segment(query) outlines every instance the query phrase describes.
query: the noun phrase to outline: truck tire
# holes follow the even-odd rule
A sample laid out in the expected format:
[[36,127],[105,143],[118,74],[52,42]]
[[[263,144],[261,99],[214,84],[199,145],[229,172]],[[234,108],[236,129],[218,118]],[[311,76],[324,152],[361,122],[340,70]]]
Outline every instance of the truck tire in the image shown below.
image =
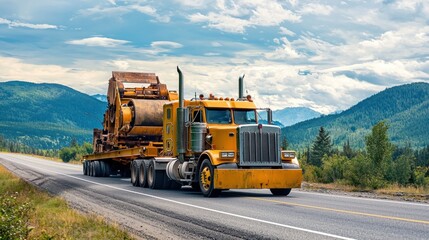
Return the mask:
[[270,189],[271,193],[275,196],[286,196],[291,192],[291,188],[286,188],[284,189]]
[[131,175],[130,180],[133,186],[139,186],[139,175],[138,173],[140,165],[141,160],[135,160],[131,162],[130,167],[130,171]]
[[83,173],[84,175],[88,175],[88,173],[87,168],[88,170],[87,165],[87,161],[84,161],[82,164],[83,169]]
[[103,161],[98,161],[99,163],[100,172],[99,173],[99,177],[105,177],[105,162]]
[[93,167],[94,177],[100,177],[101,173],[101,169],[100,162],[98,161],[93,161]]
[[199,182],[200,188],[205,198],[206,197],[218,197],[221,191],[220,189],[214,189],[214,180],[213,182],[214,174],[214,168],[209,159],[204,159],[200,167],[199,174]]
[[160,189],[163,187],[164,183],[164,177],[165,171],[155,170],[155,163],[154,161],[150,161],[147,171],[147,177],[148,187],[152,189]]
[[109,162],[105,161],[103,161],[105,167],[104,176],[105,177],[110,177],[111,171],[111,166]]
[[94,176],[94,166],[93,162],[95,161],[90,161],[88,164],[88,171],[89,169],[88,175],[92,177]]
[[142,161],[139,167],[138,172],[139,186],[145,188],[149,187],[148,186],[147,181],[147,166],[145,162],[146,161]]

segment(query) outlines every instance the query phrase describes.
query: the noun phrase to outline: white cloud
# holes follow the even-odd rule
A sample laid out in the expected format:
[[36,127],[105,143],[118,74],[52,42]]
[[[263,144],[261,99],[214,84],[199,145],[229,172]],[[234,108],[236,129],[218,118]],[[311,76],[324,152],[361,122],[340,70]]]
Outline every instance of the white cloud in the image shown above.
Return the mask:
[[166,23],[170,22],[170,16],[167,14],[159,14],[157,10],[153,7],[149,5],[140,5],[140,2],[134,3],[132,0],[131,3],[123,2],[127,5],[119,5],[115,4],[114,6],[110,6],[106,7],[98,5],[87,9],[79,10],[80,14],[87,16],[95,16],[99,18],[103,18],[115,16],[121,16],[133,12],[137,12],[153,17],[156,21]]
[[280,27],[280,32],[278,32],[282,35],[295,36],[296,34],[288,29],[284,27]]
[[171,49],[175,48],[179,48],[183,47],[183,45],[179,43],[175,42],[167,41],[156,41],[151,43],[151,47],[156,48]]
[[226,32],[237,33],[244,33],[245,29],[245,27],[249,26],[250,23],[246,20],[225,15],[214,13],[212,12],[207,15],[204,15],[200,13],[194,14],[189,16],[189,19],[191,22],[200,23],[208,22],[208,27],[218,29]]
[[215,42],[211,42],[211,46],[216,47],[222,47],[223,45],[219,42],[213,41]]
[[19,27],[35,29],[58,29],[58,26],[49,24],[40,24],[26,23],[18,21],[14,21],[2,18],[0,18],[0,24],[3,24],[8,25],[9,28]]
[[[63,67],[58,65],[47,65],[27,63],[17,58],[12,58],[0,57],[0,70],[2,73],[0,77],[0,81],[18,80],[35,82],[36,83],[56,83],[68,86],[83,92],[91,94],[105,92],[107,80],[110,75],[110,71],[101,71],[95,68],[89,69],[85,68],[81,69]],[[85,66],[90,66],[91,64]]]
[[332,7],[328,5],[324,5],[316,3],[310,3],[305,5],[298,11],[303,14],[322,15],[330,15],[333,10],[333,8]]
[[268,59],[293,59],[305,57],[305,55],[301,53],[298,52],[292,45],[286,37],[282,37],[279,41],[279,39],[274,39],[274,43],[280,44],[281,42],[281,46],[277,48],[272,52],[269,52],[264,55]]
[[107,2],[109,2],[111,4],[116,6],[117,5],[115,1],[116,0],[107,0]]
[[196,8],[197,9],[206,8],[208,3],[212,2],[211,1],[205,0],[174,0],[176,3],[186,7]]
[[71,40],[66,42],[67,44],[78,45],[92,46],[101,47],[115,47],[129,43],[129,41],[123,40],[114,39],[110,38],[102,37],[89,37],[91,38],[87,38],[76,40]]
[[275,1],[251,1],[240,0],[236,1],[217,1],[216,8],[212,11],[205,13],[199,13],[191,14],[187,17],[191,22],[198,23],[206,23],[208,28],[214,28],[223,31],[233,33],[244,33],[247,27],[268,26],[277,26],[283,22],[287,21],[292,22],[297,22],[301,21],[300,16],[290,10],[284,8],[283,5]]

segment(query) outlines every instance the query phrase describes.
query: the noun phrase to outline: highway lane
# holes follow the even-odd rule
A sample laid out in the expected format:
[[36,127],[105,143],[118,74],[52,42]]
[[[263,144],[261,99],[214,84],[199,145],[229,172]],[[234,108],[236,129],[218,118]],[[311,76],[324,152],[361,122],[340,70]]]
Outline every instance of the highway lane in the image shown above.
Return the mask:
[[289,197],[273,197],[268,190],[230,190],[222,193],[219,198],[208,199],[188,188],[180,190],[155,190],[133,187],[128,180],[117,177],[105,178],[95,178],[83,175],[81,166],[54,162],[24,155],[0,153],[0,163],[21,177],[55,194],[62,196],[74,207],[82,211],[99,214],[120,224],[134,234],[143,238],[166,239],[235,239],[239,238],[252,239],[385,239],[429,239],[429,205],[425,204],[332,195],[293,190]]

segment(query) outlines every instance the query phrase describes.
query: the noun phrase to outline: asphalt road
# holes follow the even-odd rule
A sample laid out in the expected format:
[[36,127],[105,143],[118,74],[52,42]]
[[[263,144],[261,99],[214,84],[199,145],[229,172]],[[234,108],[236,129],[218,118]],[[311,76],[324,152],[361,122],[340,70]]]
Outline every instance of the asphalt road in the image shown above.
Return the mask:
[[147,239],[314,239],[429,239],[429,204],[393,201],[305,192],[294,189],[288,197],[275,197],[267,190],[231,190],[223,192],[220,197],[211,199],[205,198],[199,193],[187,188],[179,190],[155,190],[133,187],[128,180],[117,177],[99,178],[84,176],[80,165],[65,164],[17,154],[0,153],[0,163],[19,176],[55,194],[63,197],[75,208],[84,212],[95,213],[121,225],[135,235]]

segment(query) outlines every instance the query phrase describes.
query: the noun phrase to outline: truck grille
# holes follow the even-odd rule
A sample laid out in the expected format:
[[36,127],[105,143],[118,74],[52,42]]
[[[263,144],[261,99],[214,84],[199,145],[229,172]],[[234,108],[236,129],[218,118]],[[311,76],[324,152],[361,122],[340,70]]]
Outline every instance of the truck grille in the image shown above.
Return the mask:
[[240,166],[281,166],[280,153],[280,144],[279,140],[280,136],[280,129],[278,126],[268,125],[262,125],[258,128],[258,124],[250,124],[248,125],[241,125],[237,128],[238,132],[239,162]]

